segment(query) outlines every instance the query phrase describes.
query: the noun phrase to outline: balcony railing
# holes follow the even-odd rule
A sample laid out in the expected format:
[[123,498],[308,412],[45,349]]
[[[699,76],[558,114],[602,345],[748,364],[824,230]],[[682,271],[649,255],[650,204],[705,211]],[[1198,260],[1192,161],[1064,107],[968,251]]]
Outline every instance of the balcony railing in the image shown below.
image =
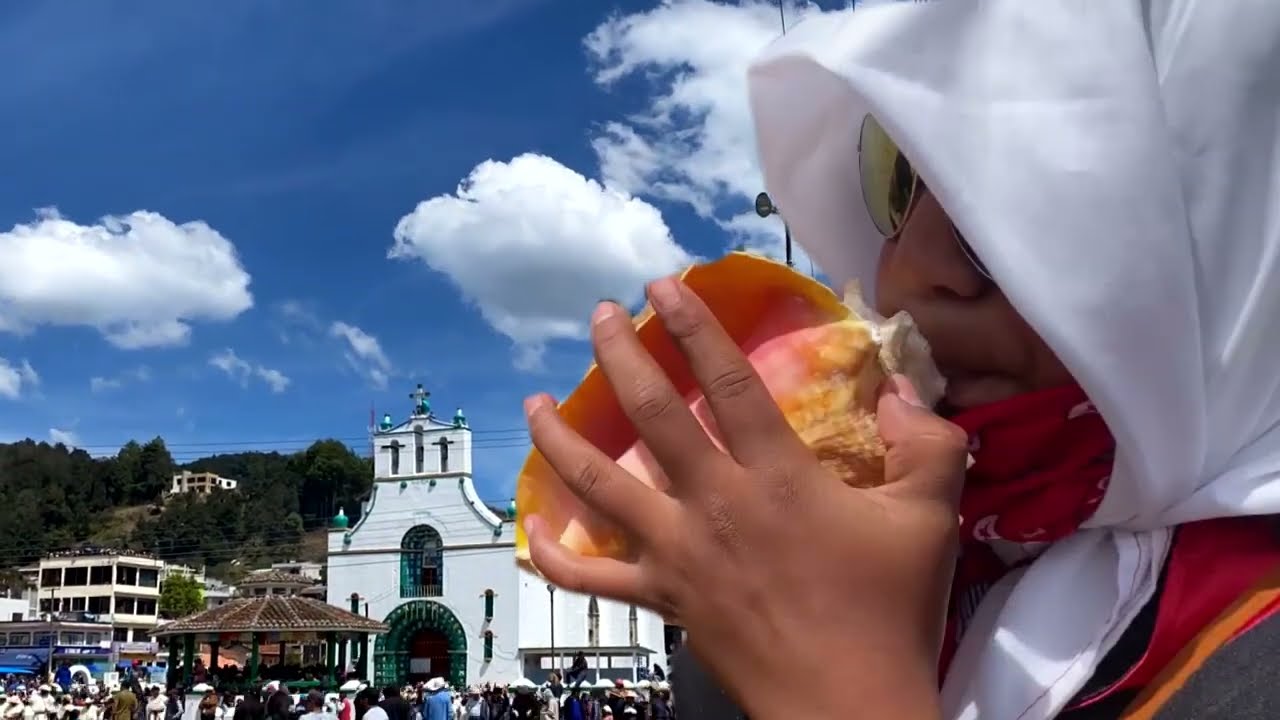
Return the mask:
[[431,598],[443,596],[443,589],[441,584],[427,585],[404,583],[402,581],[400,597],[405,598]]

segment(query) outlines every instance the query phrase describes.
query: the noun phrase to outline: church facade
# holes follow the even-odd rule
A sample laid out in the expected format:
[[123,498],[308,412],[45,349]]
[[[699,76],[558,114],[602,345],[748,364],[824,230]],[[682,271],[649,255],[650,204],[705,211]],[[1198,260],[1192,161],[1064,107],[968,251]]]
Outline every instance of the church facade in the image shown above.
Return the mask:
[[327,602],[385,622],[390,629],[356,659],[358,673],[380,686],[441,676],[456,688],[489,682],[508,683],[524,676],[539,683],[554,669],[567,669],[580,651],[587,657],[590,677],[640,679],[656,664],[666,668],[663,620],[654,613],[618,602],[557,590],[543,579],[516,566],[514,559],[514,505],[492,506],[480,500],[472,480],[473,431],[460,409],[450,417],[438,417],[431,409],[429,395],[419,385],[408,418],[399,422],[385,415],[374,432],[374,485],[357,522],[351,524],[343,510],[335,517],[328,539]]

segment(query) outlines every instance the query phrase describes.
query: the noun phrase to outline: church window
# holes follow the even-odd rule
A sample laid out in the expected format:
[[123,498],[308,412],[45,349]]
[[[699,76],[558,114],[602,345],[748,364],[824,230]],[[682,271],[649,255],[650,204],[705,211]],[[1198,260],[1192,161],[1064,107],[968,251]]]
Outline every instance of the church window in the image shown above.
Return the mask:
[[388,447],[390,455],[390,475],[398,475],[400,472],[400,452],[401,444],[397,441],[392,441]]
[[441,437],[435,444],[439,446],[440,450],[440,472],[449,472],[449,446],[452,442],[446,437]]
[[493,641],[494,635],[491,630],[487,630],[484,632],[483,655],[483,661],[487,663],[492,661],[493,657]]
[[598,599],[594,596],[591,596],[588,603],[588,610],[587,615],[588,619],[587,638],[589,647],[598,647],[600,642],[599,633],[600,615]]
[[414,429],[415,445],[414,449],[415,453],[415,473],[420,474],[424,473],[425,459],[425,449],[423,431],[420,425]]
[[418,525],[407,531],[402,540],[400,583],[401,598],[440,597],[443,593],[443,543],[440,534],[430,525]]
[[638,621],[637,608],[634,604],[629,607],[628,623],[629,637],[629,644],[633,647],[638,645]]
[[494,601],[496,594],[492,589],[487,589],[484,593],[484,619],[487,621],[491,621],[494,616]]

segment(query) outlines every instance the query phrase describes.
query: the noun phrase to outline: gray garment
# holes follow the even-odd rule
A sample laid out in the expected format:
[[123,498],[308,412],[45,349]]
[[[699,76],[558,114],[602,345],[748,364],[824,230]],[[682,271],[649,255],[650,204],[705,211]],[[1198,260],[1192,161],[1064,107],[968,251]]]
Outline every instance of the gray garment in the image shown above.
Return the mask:
[[687,647],[683,646],[674,653],[670,661],[671,669],[672,698],[676,717],[699,720],[745,720],[746,716],[706,672]]
[[1156,715],[1156,720],[1272,720],[1280,716],[1280,685],[1275,681],[1276,669],[1280,667],[1280,615],[1273,614],[1213,654]]

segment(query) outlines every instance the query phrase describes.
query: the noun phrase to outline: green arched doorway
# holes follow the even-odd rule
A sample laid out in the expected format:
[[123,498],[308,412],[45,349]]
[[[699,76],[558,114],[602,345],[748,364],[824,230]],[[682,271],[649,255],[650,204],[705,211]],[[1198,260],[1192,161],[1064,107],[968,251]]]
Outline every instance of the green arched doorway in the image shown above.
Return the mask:
[[438,676],[444,677],[454,688],[465,688],[467,675],[467,639],[465,630],[455,614],[443,604],[429,600],[413,600],[397,607],[383,620],[390,630],[376,639],[374,651],[375,683],[379,687]]

